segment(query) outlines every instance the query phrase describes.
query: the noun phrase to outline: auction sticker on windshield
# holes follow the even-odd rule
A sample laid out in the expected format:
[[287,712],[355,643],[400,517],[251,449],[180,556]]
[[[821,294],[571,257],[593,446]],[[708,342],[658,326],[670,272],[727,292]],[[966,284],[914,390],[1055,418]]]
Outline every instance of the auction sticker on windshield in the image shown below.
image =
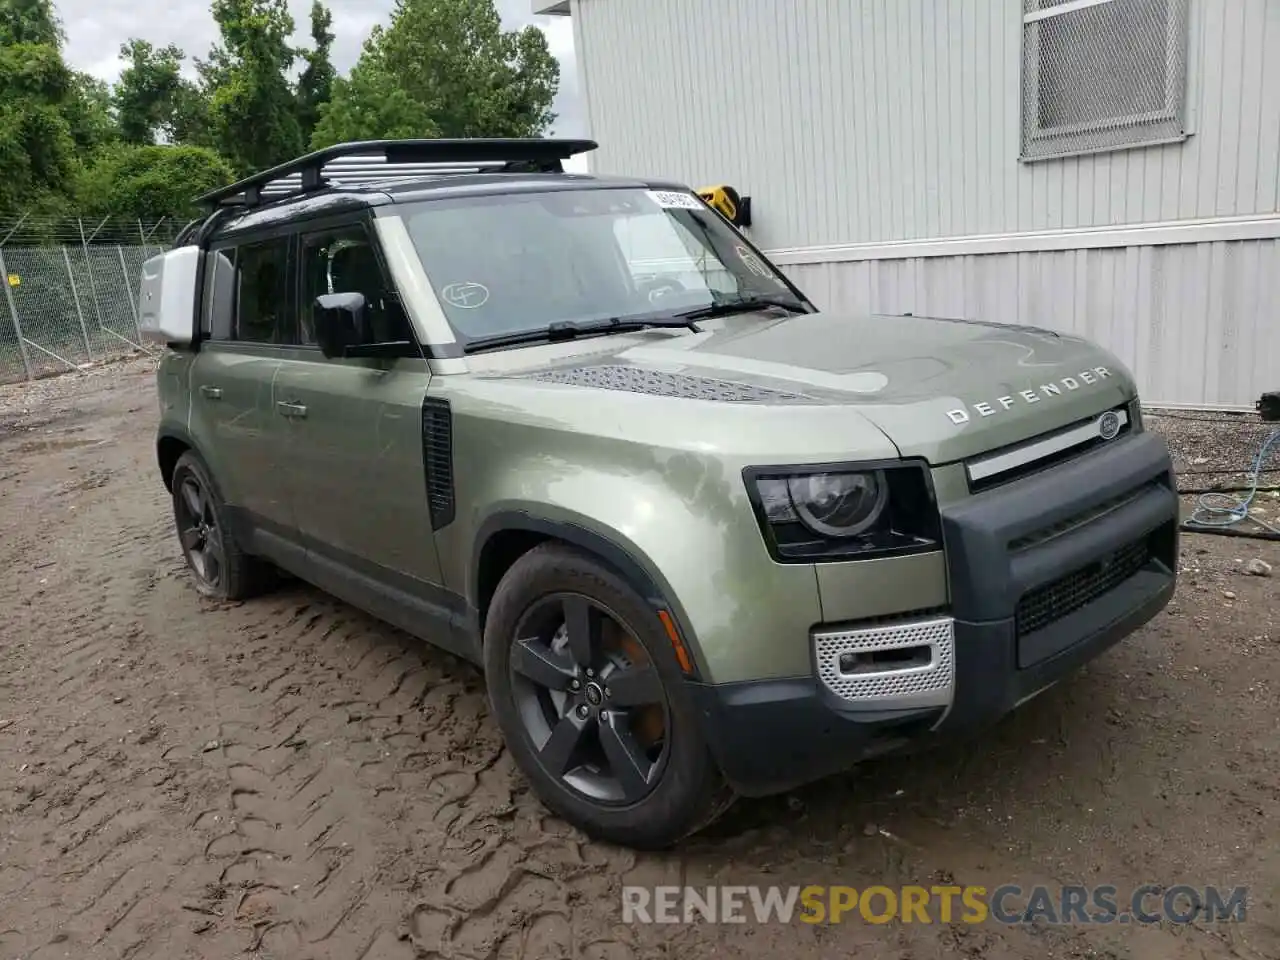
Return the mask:
[[661,207],[669,208],[699,210],[704,209],[704,203],[698,198],[692,194],[676,191],[657,191],[649,190],[646,194]]

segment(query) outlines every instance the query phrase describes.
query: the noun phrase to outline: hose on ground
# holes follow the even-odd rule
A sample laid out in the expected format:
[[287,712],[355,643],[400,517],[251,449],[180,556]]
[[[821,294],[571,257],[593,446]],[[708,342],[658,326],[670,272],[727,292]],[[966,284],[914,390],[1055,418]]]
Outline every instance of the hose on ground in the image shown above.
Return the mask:
[[[1265,471],[1264,467],[1274,447],[1280,451],[1280,429],[1277,429],[1262,443],[1254,457],[1251,469],[1247,475],[1251,480],[1244,496],[1236,496],[1224,491],[1207,491],[1198,495],[1196,508],[1190,517],[1180,525],[1182,531],[1248,537],[1265,540],[1280,540],[1280,528],[1250,511],[1259,492],[1261,479]],[[1265,532],[1242,531],[1235,528],[1246,519],[1264,528]]]

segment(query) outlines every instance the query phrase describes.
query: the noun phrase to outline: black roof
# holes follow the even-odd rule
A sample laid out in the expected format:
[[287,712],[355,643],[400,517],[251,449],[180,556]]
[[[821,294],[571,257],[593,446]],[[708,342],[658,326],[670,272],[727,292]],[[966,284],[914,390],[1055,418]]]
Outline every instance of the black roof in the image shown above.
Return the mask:
[[213,207],[251,208],[289,197],[311,194],[335,187],[364,187],[384,190],[393,183],[487,172],[541,174],[563,173],[563,160],[597,148],[595,141],[586,140],[539,138],[511,139],[475,138],[360,141],[341,144],[318,150],[210,192],[198,198],[198,202]]

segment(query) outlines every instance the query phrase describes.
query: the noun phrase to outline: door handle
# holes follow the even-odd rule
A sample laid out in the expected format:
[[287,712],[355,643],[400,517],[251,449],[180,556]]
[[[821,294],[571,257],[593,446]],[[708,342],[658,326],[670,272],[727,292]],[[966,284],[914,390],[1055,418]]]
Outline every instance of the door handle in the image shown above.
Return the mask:
[[202,395],[213,400],[221,399],[222,395],[222,392],[220,388],[208,385],[203,385],[199,388]]
[[290,417],[305,418],[307,414],[307,410],[306,406],[300,403],[292,402],[278,401],[277,406],[284,416]]

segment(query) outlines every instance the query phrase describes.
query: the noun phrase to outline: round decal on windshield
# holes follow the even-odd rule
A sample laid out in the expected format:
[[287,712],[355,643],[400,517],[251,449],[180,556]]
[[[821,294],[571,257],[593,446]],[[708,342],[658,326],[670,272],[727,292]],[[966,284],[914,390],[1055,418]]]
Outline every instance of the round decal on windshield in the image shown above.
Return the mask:
[[442,298],[452,306],[464,309],[473,309],[483,306],[489,299],[489,289],[482,284],[474,282],[460,282],[449,284],[442,289],[441,294]]

